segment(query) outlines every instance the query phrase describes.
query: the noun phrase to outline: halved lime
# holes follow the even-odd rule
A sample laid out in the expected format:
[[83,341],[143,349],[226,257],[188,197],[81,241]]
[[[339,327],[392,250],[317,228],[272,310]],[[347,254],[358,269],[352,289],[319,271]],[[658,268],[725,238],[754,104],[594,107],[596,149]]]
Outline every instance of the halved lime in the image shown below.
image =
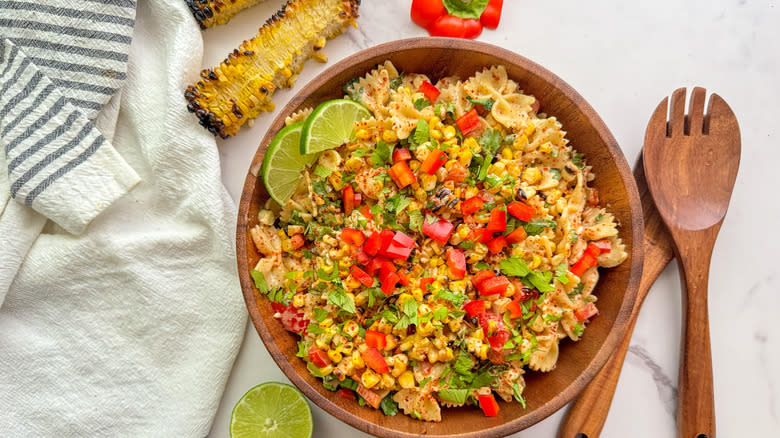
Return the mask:
[[358,102],[346,99],[335,99],[320,104],[305,121],[301,136],[300,150],[301,154],[311,154],[338,147],[356,139],[354,130],[353,123],[368,118],[372,116],[370,110]]
[[304,122],[299,122],[290,125],[279,131],[271,142],[266,152],[261,169],[261,175],[266,188],[272,198],[281,205],[284,205],[293,193],[301,178],[301,172],[305,167],[316,159],[316,154],[304,155],[300,154],[300,144],[301,132]]
[[275,438],[279,437],[292,438],[311,438],[313,431],[313,420],[310,406],[301,392],[296,388],[288,384],[273,382],[267,382],[256,386],[249,390],[237,403],[232,412],[230,426],[230,438]]

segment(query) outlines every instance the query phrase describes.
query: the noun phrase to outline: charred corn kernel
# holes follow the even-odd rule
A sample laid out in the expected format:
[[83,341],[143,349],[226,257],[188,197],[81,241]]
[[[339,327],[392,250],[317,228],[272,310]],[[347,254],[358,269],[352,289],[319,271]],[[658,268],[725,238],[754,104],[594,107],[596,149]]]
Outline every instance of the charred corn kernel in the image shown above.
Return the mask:
[[330,317],[328,317],[324,319],[319,323],[320,327],[324,328],[328,328],[329,327],[333,324],[333,319]]
[[320,368],[321,373],[324,375],[328,375],[332,373],[334,369],[333,365],[327,365],[326,367]]
[[323,339],[317,338],[319,339],[315,340],[315,345],[319,348],[323,350],[329,350],[330,346],[329,345],[329,341],[326,342],[323,337]]
[[471,232],[470,228],[466,225],[465,224],[461,224],[457,227],[456,234],[463,239],[465,239],[469,236]]
[[507,160],[511,160],[513,157],[513,153],[511,149],[512,148],[506,147],[502,150],[501,154],[502,158]]
[[472,137],[469,137],[465,139],[463,143],[463,147],[473,151],[471,152],[477,152],[480,147],[477,141],[477,140]]
[[227,23],[230,19],[243,10],[261,2],[262,0],[239,0],[230,2],[226,2],[219,0],[187,0],[186,2],[201,28],[204,29]]
[[437,116],[432,116],[429,120],[429,125],[435,128],[436,127],[441,123],[441,119]]
[[427,358],[430,363],[434,364],[439,361],[439,355],[438,350],[432,349],[430,349],[427,353]]
[[292,303],[294,307],[299,308],[304,306],[304,295],[300,294],[297,294],[293,296]]
[[515,287],[510,283],[507,288],[507,289],[503,294],[504,297],[511,297],[515,295],[516,291]]
[[352,352],[351,357],[351,362],[353,366],[357,369],[365,368],[365,364],[359,351],[356,350]]
[[536,193],[536,189],[529,187],[522,187],[523,190],[528,198],[532,198]]
[[465,189],[464,198],[467,199],[471,198],[478,195],[479,190],[475,187],[471,186]]
[[386,344],[384,350],[389,351],[393,351],[397,345],[396,337],[388,334]]
[[410,389],[415,387],[415,383],[414,374],[410,371],[405,371],[398,376],[398,382],[401,387],[405,389]]
[[275,218],[273,212],[269,210],[263,209],[258,214],[258,222],[261,224],[270,226],[274,224]]
[[421,288],[414,288],[412,291],[412,295],[416,301],[422,301],[424,296],[423,292]]
[[293,250],[292,245],[289,239],[283,239],[281,243],[281,245],[282,251],[287,252],[289,252]]
[[425,191],[430,191],[434,189],[436,185],[437,180],[435,175],[430,175],[424,172],[420,177],[420,184],[421,188]]
[[550,142],[546,142],[539,146],[539,151],[545,153],[551,153],[552,151],[552,145]]
[[488,250],[486,245],[482,243],[477,243],[474,247],[469,257],[469,263],[476,263],[483,259],[486,255]]
[[347,342],[338,347],[338,351],[339,351],[344,354],[351,355],[353,351],[355,345],[351,342]]
[[414,345],[412,340],[406,340],[399,345],[399,349],[402,351],[407,351],[411,350]]
[[398,377],[407,370],[408,362],[408,358],[403,354],[397,354],[392,357],[393,361],[392,370],[392,374],[394,377]]
[[355,134],[358,139],[361,140],[368,140],[372,138],[371,134],[368,130],[364,129],[358,129]]
[[534,254],[532,258],[532,260],[530,264],[528,265],[530,269],[536,269],[541,263],[541,259],[539,255],[535,254]]
[[452,146],[452,147],[448,149],[454,149],[458,144],[458,139],[456,138],[452,138],[445,140],[441,143],[448,146]]
[[348,320],[344,325],[342,329],[344,333],[348,335],[349,337],[353,338],[358,334],[359,330],[359,326],[357,322],[353,320]]
[[427,142],[415,148],[414,153],[416,159],[422,162],[423,161],[427,158],[430,153],[430,149],[427,146]]
[[341,353],[335,350],[329,350],[327,353],[328,357],[335,363],[337,363],[341,361],[343,357]]
[[357,279],[351,276],[347,279],[346,285],[348,289],[357,289],[362,284]]
[[453,320],[449,321],[448,326],[451,332],[456,332],[461,328],[462,324],[461,320],[455,319],[451,319]]
[[484,333],[482,329],[482,328],[479,327],[473,331],[471,336],[476,339],[483,340],[484,340]]
[[[529,167],[523,172],[522,179],[525,182],[529,184],[534,184],[538,183],[541,179],[541,173],[539,169],[535,167]],[[526,192],[527,197],[528,196]]]
[[484,360],[487,359],[488,349],[489,351],[489,346],[486,344],[482,344],[477,355],[480,359]]
[[466,288],[466,284],[465,280],[461,280],[457,281],[452,281],[449,283],[449,287],[452,292],[459,293],[464,293]]
[[439,336],[433,341],[433,345],[438,349],[442,349],[446,347],[447,342],[445,338],[443,336]]
[[289,225],[287,228],[287,233],[290,237],[291,236],[305,232],[304,231],[304,227],[299,225]]
[[382,138],[384,142],[391,143],[395,143],[398,139],[397,134],[392,130],[384,130],[382,134]]
[[516,178],[520,176],[522,172],[522,166],[520,163],[516,162],[511,162],[509,163],[508,163],[506,168],[508,173],[514,178]]
[[559,213],[563,213],[567,205],[567,201],[565,199],[561,198],[556,202],[556,208]]
[[443,133],[444,138],[448,140],[456,137],[456,131],[454,127],[450,125],[446,125],[448,126],[445,126],[442,133]]
[[429,133],[431,138],[435,140],[441,140],[442,138],[442,133],[440,130],[436,129],[430,129],[430,131]]
[[331,173],[328,177],[328,179],[332,186],[336,191],[340,191],[343,187],[342,179],[342,175],[341,172],[336,171]]
[[363,165],[364,163],[362,158],[357,157],[353,157],[346,160],[345,164],[345,168],[350,171],[355,172],[359,170]]
[[560,190],[558,189],[553,189],[547,194],[546,199],[548,203],[556,203],[559,198],[560,200],[560,198],[562,194]]
[[456,160],[449,160],[444,164],[444,168],[448,171],[450,171],[452,168],[457,162]]
[[528,136],[532,135],[535,131],[535,127],[534,123],[529,121],[529,123],[526,127],[524,131],[524,133],[527,137]]
[[483,344],[482,340],[472,337],[470,337],[466,339],[466,344],[468,351],[473,352],[471,353],[477,354]]
[[419,187],[414,191],[415,199],[419,202],[423,202],[427,199],[427,195],[426,191],[423,187]]
[[501,185],[500,195],[505,199],[511,199],[513,196],[513,186],[504,185],[502,187]]
[[461,151],[459,155],[458,156],[458,160],[460,164],[464,166],[468,166],[473,158],[473,154],[470,150],[466,149],[466,150]]
[[522,134],[517,136],[513,142],[513,143],[512,147],[517,150],[522,150],[528,143],[528,137],[524,134]]
[[380,386],[383,389],[390,389],[394,387],[395,385],[395,378],[389,373],[385,373],[381,375],[381,379]]
[[377,385],[381,381],[381,377],[370,369],[366,369],[363,373],[361,377],[361,381],[364,386],[369,389]]

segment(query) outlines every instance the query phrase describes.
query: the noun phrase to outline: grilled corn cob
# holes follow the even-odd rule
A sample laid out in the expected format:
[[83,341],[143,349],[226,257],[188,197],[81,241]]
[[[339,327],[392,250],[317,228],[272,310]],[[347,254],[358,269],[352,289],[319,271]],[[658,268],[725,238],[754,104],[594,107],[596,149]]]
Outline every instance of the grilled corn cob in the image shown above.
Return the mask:
[[261,27],[254,39],[242,42],[217,68],[201,70],[201,80],[187,88],[184,94],[188,104],[188,110],[196,114],[201,124],[214,134],[225,138],[235,134],[246,121],[255,118],[260,112],[273,110],[272,95],[277,88],[292,86],[306,59],[315,55],[325,45],[325,40],[341,33],[357,18],[360,0],[290,0]]
[[185,0],[201,28],[204,29],[228,22],[234,16],[238,13],[265,0]]

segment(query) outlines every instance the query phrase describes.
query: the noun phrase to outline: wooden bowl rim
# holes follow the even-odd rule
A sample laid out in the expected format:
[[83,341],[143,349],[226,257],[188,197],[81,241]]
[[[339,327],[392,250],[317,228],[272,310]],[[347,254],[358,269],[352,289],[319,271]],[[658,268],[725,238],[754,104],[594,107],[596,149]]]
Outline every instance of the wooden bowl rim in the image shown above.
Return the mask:
[[563,390],[546,403],[524,416],[486,429],[455,435],[425,435],[431,437],[501,437],[526,429],[551,415],[576,397],[600,370],[625,336],[629,318],[635,302],[643,264],[643,215],[638,191],[631,169],[615,139],[603,121],[585,99],[566,82],[542,66],[514,52],[491,44],[469,40],[446,38],[416,37],[383,43],[360,51],[339,61],[315,77],[299,91],[277,115],[259,145],[246,178],[239,204],[236,235],[236,254],[240,281],[245,301],[253,323],[265,346],[280,369],[309,399],[334,417],[362,431],[379,436],[411,438],[419,435],[389,428],[366,420],[340,407],[323,396],[301,377],[277,345],[258,310],[247,262],[247,233],[249,208],[255,195],[254,188],[264,153],[261,149],[283,125],[285,117],[298,107],[304,97],[319,89],[334,76],[361,63],[366,59],[389,55],[399,50],[416,49],[445,49],[483,52],[519,66],[538,76],[556,88],[587,116],[590,123],[607,147],[625,185],[632,222],[632,240],[631,265],[625,295],[612,328],[597,353],[582,373]]

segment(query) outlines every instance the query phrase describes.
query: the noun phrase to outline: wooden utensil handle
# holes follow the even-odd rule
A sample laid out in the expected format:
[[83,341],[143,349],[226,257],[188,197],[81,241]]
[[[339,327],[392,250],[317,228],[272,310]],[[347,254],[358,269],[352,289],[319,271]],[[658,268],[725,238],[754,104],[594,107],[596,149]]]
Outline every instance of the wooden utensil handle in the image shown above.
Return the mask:
[[712,248],[696,248],[696,251],[687,250],[688,257],[678,257],[683,292],[682,296],[684,316],[682,328],[678,391],[677,416],[678,438],[715,438],[715,422],[712,365],[707,302],[707,294],[710,260]]

